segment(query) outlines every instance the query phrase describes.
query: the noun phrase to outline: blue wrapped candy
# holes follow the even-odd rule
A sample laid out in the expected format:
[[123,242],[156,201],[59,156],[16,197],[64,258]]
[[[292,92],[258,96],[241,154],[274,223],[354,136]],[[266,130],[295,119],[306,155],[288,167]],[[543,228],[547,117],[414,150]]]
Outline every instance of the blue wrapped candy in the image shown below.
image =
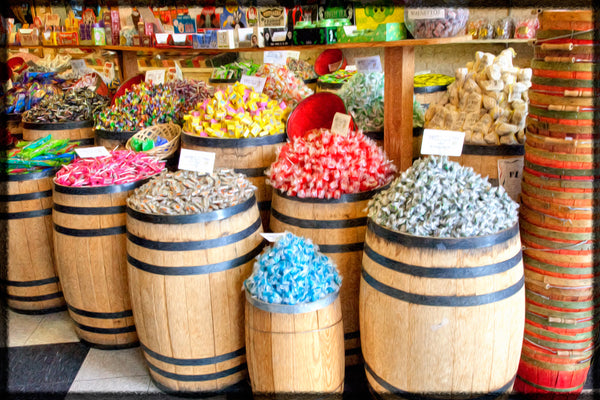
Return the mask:
[[313,302],[339,290],[342,279],[334,263],[330,258],[319,252],[318,247],[309,239],[296,236],[288,231],[272,245],[268,247],[257,257],[252,274],[244,283],[246,288],[252,297],[267,303],[292,305]]

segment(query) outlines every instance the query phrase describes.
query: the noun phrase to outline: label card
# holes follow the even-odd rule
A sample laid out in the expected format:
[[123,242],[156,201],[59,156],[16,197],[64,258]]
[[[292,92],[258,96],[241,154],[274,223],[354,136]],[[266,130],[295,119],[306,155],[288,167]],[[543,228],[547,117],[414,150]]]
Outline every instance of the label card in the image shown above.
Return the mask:
[[273,243],[275,242],[285,235],[285,233],[260,233],[261,236],[271,243]]
[[94,158],[106,156],[109,156],[110,154],[107,149],[103,146],[97,146],[93,147],[89,147],[75,148],[75,151],[78,156],[82,158]]
[[164,84],[165,80],[166,70],[162,69],[157,69],[159,70],[150,70],[146,71],[145,78],[145,82],[147,83],[151,83],[155,85],[160,84]]
[[498,177],[499,185],[503,187],[509,196],[515,201],[519,202],[519,195],[521,191],[521,186],[524,163],[523,157],[514,157],[516,158],[498,159]]
[[465,134],[465,132],[433,129],[424,129],[421,150],[421,154],[428,155],[442,155],[458,157],[462,154],[462,150]]
[[267,64],[267,63],[279,65],[286,65],[287,53],[287,51],[264,51],[264,54],[263,63]]
[[337,112],[335,113],[332,123],[331,131],[336,134],[343,135],[341,136],[346,136],[348,133],[351,121],[352,120],[350,115]]
[[84,59],[72,59],[71,62],[71,67],[73,71],[77,76],[84,75],[87,73],[88,68],[86,64]]
[[253,88],[258,93],[262,93],[266,82],[266,77],[260,77],[254,76],[242,75],[240,79],[240,83]]
[[445,19],[445,10],[442,8],[414,8],[412,9],[408,8],[407,13],[408,19],[412,20],[425,19]]
[[379,55],[378,56],[355,58],[356,67],[358,72],[382,72],[381,60]]
[[300,52],[298,51],[287,51],[287,57],[285,58],[290,58],[295,60],[299,60]]
[[210,152],[206,152],[198,151],[187,149],[180,149],[180,157],[178,167],[178,169],[185,170],[194,171],[200,173],[212,173],[214,169],[215,157],[216,153]]

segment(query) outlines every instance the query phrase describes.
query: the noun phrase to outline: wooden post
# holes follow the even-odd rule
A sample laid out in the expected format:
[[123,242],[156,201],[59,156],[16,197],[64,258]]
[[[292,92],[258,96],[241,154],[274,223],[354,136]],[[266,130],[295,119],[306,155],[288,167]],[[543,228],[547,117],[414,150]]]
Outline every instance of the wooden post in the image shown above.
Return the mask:
[[120,51],[120,67],[122,75],[122,80],[123,82],[128,79],[139,74],[138,66],[137,61],[137,56],[135,51],[127,51],[123,50],[125,51]]
[[414,47],[410,46],[385,47],[385,74],[384,113],[385,117],[384,126],[384,148],[390,160],[394,162],[400,171],[404,171],[412,165],[412,120],[414,73]]

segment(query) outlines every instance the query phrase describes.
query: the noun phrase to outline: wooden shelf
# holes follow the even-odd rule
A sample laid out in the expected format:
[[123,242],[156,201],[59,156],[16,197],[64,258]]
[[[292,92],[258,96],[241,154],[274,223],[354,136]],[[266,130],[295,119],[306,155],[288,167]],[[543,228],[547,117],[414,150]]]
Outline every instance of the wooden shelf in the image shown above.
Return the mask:
[[528,44],[533,45],[535,39],[517,39],[513,38],[511,39],[473,39],[462,42],[455,42],[458,44]]

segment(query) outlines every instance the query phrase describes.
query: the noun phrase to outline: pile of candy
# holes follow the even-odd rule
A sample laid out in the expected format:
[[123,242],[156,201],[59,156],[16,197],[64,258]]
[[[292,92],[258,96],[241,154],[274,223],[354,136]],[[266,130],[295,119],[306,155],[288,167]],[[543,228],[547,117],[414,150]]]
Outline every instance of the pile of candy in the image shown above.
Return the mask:
[[323,75],[318,78],[318,83],[323,83],[337,85],[342,85],[350,79],[356,72],[356,71],[338,70],[333,73]]
[[437,11],[434,18],[410,18],[411,12],[410,8],[405,8],[405,23],[406,27],[411,33],[415,39],[428,38],[442,38],[455,36],[465,28],[469,16],[469,12],[468,8],[458,8],[424,9],[428,12]]
[[265,136],[284,133],[285,124],[289,111],[284,102],[271,101],[265,94],[256,93],[252,88],[237,82],[228,87],[226,91],[217,91],[212,99],[207,99],[197,106],[197,110],[184,117],[184,131],[195,135],[222,138],[245,138]]
[[94,92],[86,88],[72,90],[51,96],[47,96],[34,107],[22,115],[23,122],[38,123],[55,123],[81,121],[91,121],[99,111],[108,105],[109,99]]
[[346,135],[335,134],[326,129],[316,129],[306,133],[305,136],[289,141],[280,148],[277,159],[266,172],[269,184],[291,196],[295,196],[303,198],[340,198],[342,194],[356,193],[375,189],[388,183],[393,177],[396,167],[387,158],[382,149],[377,146],[373,140],[358,132],[350,132]]
[[513,226],[518,220],[518,204],[513,201],[501,186],[494,187],[471,168],[462,166],[455,162],[449,161],[447,157],[429,157],[416,160],[414,164],[392,183],[388,189],[378,193],[369,201],[368,216],[376,223],[395,231],[428,237],[473,237],[493,234]]
[[297,60],[293,58],[288,57],[286,61],[287,68],[294,73],[296,77],[305,81],[316,79],[319,78],[315,71],[313,65],[304,60]]
[[191,171],[181,170],[174,172],[164,172],[135,190],[127,200],[129,207],[140,212],[161,215],[179,215],[205,213],[230,207],[248,200],[254,193],[256,189],[243,174],[236,173],[230,169],[222,169],[210,174],[202,174]]
[[300,79],[285,66],[280,66],[272,64],[263,64],[256,72],[256,76],[262,77],[266,77],[265,87],[264,85],[263,93],[267,94],[272,100],[283,101],[292,108],[303,99],[313,94],[313,91]]
[[360,72],[352,76],[343,86],[338,94],[343,100],[347,110],[352,116],[359,128],[367,132],[375,132],[383,130],[384,120],[384,72],[370,72],[366,73]]
[[27,173],[45,169],[59,167],[74,160],[76,156],[74,150],[78,143],[72,143],[67,139],[52,139],[51,134],[32,142],[21,141],[17,143],[17,148],[8,151],[0,159],[0,164],[8,166],[7,173],[14,174]]
[[202,81],[173,81],[165,84],[154,85],[143,82],[133,86],[126,91],[124,95],[116,99],[113,105],[109,109],[99,113],[96,128],[103,130],[132,132],[157,124],[170,122],[181,123],[184,115],[194,108],[197,103],[209,98],[212,94],[212,90]]
[[313,302],[339,290],[342,279],[336,267],[330,258],[319,252],[317,245],[313,244],[311,240],[296,236],[291,233],[287,232],[272,245],[268,247],[257,257],[252,274],[245,282],[245,286],[252,297],[267,303],[293,305]]
[[38,103],[47,95],[51,95],[60,93],[59,81],[55,79],[55,73],[37,73],[25,71],[14,84],[12,88],[5,93],[4,105],[7,113],[21,113],[30,109]]
[[150,177],[159,173],[164,169],[165,163],[160,161],[156,158],[143,153],[138,153],[126,150],[116,150],[111,152],[108,156],[104,156],[95,158],[82,158],[78,159],[71,164],[63,166],[57,173],[55,179],[55,183],[65,186],[86,187],[105,186],[121,184],[138,181]]
[[259,68],[261,66],[250,61],[245,61],[243,62],[235,62],[214,68],[211,75],[211,79],[232,79],[239,80],[242,75],[254,75]]

